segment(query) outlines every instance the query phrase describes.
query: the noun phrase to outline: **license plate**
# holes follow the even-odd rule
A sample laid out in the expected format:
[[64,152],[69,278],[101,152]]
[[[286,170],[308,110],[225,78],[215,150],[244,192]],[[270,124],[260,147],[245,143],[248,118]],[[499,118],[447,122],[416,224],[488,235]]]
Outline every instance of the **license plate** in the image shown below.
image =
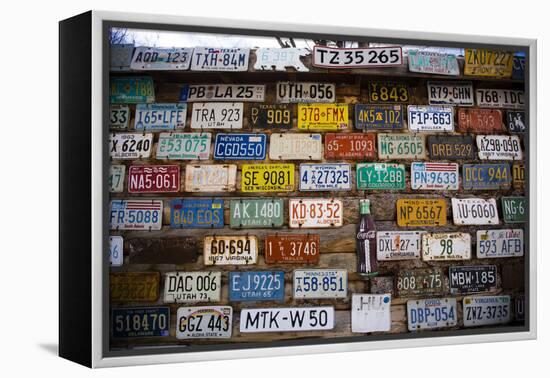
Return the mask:
[[187,104],[164,104],[157,103],[153,104],[136,104],[136,110],[134,128],[136,130],[145,130],[149,131],[181,129],[185,128],[187,109]]
[[335,321],[334,308],[326,306],[327,307],[309,307],[245,309],[241,310],[240,319],[240,333],[266,332],[285,332],[300,331],[329,330],[333,329]]
[[446,203],[444,199],[397,199],[397,222],[400,227],[407,226],[441,226],[445,225],[447,220],[446,207]]
[[219,48],[195,47],[193,53],[191,65],[191,71],[248,71],[250,49],[246,48]]
[[255,54],[256,60],[254,66],[254,70],[265,70],[270,71],[274,69],[276,71],[286,71],[287,67],[291,67],[300,72],[309,72],[309,69],[304,65],[300,59],[300,57],[304,57],[311,54],[310,49],[300,48],[292,48],[288,47],[286,48],[260,48],[256,49]]
[[243,103],[211,103],[198,102],[193,103],[191,117],[191,129],[242,129],[243,125]]
[[453,112],[453,108],[448,106],[428,106],[408,105],[408,125],[410,130],[414,132],[431,131],[431,132],[450,131],[454,131]]
[[210,165],[186,165],[186,172],[185,191],[190,192],[232,192],[236,190],[236,178],[237,166],[233,164],[224,165],[220,164],[214,164]]
[[317,234],[276,234],[274,235],[266,235],[265,240],[265,259],[266,263],[309,263],[314,264],[319,261],[319,254],[320,236]]
[[334,299],[341,298],[347,298],[347,293],[348,279],[347,270],[339,269],[298,269],[293,272],[294,283],[293,286],[293,299],[321,299],[330,298]]
[[509,52],[499,51],[484,49],[465,49],[465,56],[464,75],[493,77],[506,78],[511,78],[513,67],[513,53]]
[[297,82],[277,82],[276,90],[277,90],[276,98],[278,103],[296,103],[300,102],[305,103],[331,103],[335,102],[336,96],[336,87],[334,83]]
[[503,218],[505,223],[523,223],[527,221],[527,206],[526,197],[501,197],[502,205]]
[[215,140],[214,159],[219,160],[264,160],[266,155],[266,134],[224,134],[218,133]]
[[293,106],[288,104],[259,104],[250,106],[249,124],[254,128],[265,128],[270,129],[272,128],[289,129],[293,128],[293,121],[294,115]]
[[346,163],[341,163],[335,164],[326,163],[322,164],[300,164],[300,172],[299,191],[322,191],[345,190],[351,190],[351,165]]
[[403,129],[403,107],[400,105],[375,105],[355,104],[355,126],[357,129],[376,130],[394,130]]
[[143,307],[141,308],[117,308],[112,310],[112,334],[113,338],[156,337],[164,337],[169,336],[170,330],[170,307]]
[[269,155],[269,159],[274,160],[322,160],[323,152],[323,147],[321,134],[272,133],[270,138]]
[[283,217],[284,213],[284,200],[276,198],[266,199],[242,199],[230,200],[230,228],[273,228],[282,227],[284,221]]
[[294,191],[294,175],[295,169],[294,164],[242,164],[242,179],[241,192],[290,192]]
[[512,178],[509,164],[504,163],[502,164],[464,164],[462,168],[463,173],[462,180],[462,185],[464,190],[475,189],[483,190],[500,189],[510,189]]
[[370,278],[370,290],[372,294],[389,294],[394,295],[394,276],[375,276]]
[[458,111],[458,131],[462,132],[483,133],[502,132],[502,114],[500,110],[486,109],[466,109],[460,108]]
[[325,137],[324,154],[326,159],[338,159],[361,160],[371,160],[376,158],[376,150],[375,135],[371,133],[326,133]]
[[110,104],[126,104],[149,103],[155,102],[155,96],[154,83],[152,77],[115,77],[110,79]]
[[130,117],[130,108],[126,105],[118,105],[114,104],[110,106],[110,129],[123,130],[129,129],[128,128]]
[[124,258],[123,253],[123,245],[124,241],[122,236],[109,236],[109,254],[110,266],[118,267],[123,265]]
[[117,133],[113,134],[110,134],[109,141],[109,145],[110,157],[113,159],[137,159],[148,158],[150,157],[153,144],[153,134],[149,133]]
[[525,72],[525,57],[523,56],[514,56],[513,63],[512,79],[517,80],[524,80]]
[[485,325],[504,324],[510,322],[511,306],[510,296],[503,295],[501,296],[491,296],[465,297],[463,300],[463,315],[464,327],[472,327]]
[[380,159],[401,159],[405,160],[420,159],[426,158],[425,137],[420,135],[406,134],[395,133],[397,134],[388,134],[378,133],[378,155]]
[[454,82],[450,81],[448,82],[444,81],[440,82],[428,81],[428,99],[430,105],[449,105],[472,106],[474,105],[474,91],[472,82]]
[[157,272],[121,272],[117,273],[110,273],[110,298],[112,302],[152,302],[157,301],[159,294],[159,288],[160,274]]
[[457,163],[429,163],[413,162],[411,165],[411,189],[416,190],[459,190],[459,168]]
[[430,295],[443,293],[446,289],[444,280],[445,276],[441,268],[435,267],[431,268],[425,268],[406,270],[399,270],[396,282],[398,296],[401,297],[421,295]]
[[180,189],[180,167],[177,165],[139,165],[135,166],[130,166],[128,177],[128,193],[155,193],[178,192]]
[[197,262],[199,248],[197,239],[189,236],[183,237],[157,238],[138,238],[130,239],[126,242],[129,253],[129,262],[132,264],[174,264],[179,265]]
[[130,69],[130,65],[134,48],[134,44],[133,43],[129,44],[117,44],[111,45],[109,53],[110,57],[110,71],[126,71]]
[[173,199],[170,203],[170,224],[172,228],[224,228],[224,208],[222,199]]
[[444,261],[467,260],[471,259],[471,238],[469,233],[464,233],[454,232],[452,233],[426,233],[422,235],[422,259],[425,261]]
[[156,159],[181,160],[208,160],[209,158],[211,141],[211,133],[160,133],[156,153]]
[[399,82],[393,82],[369,82],[369,102],[374,103],[408,103],[410,99],[409,88],[408,84]]
[[380,332],[386,332],[391,330],[391,295],[387,294],[352,294],[351,315],[351,328],[353,333]]
[[162,228],[163,200],[140,200],[135,199],[131,200],[112,200],[110,204],[110,228],[113,230],[159,230]]
[[250,301],[284,301],[285,294],[284,291],[284,271],[247,271],[245,272],[229,272],[229,300],[233,302]]
[[469,135],[463,136],[451,136],[429,135],[427,139],[428,148],[428,152],[430,159],[445,160],[474,160],[476,157],[473,137]]
[[124,188],[124,181],[126,165],[111,165],[110,168],[109,176],[108,180],[109,192],[114,193],[121,193]]
[[450,293],[453,295],[459,295],[471,293],[479,293],[493,291],[497,289],[497,269],[495,265],[476,265],[474,266],[453,266],[449,267],[449,277]]
[[510,133],[525,133],[526,130],[525,111],[509,111],[509,109],[506,113],[506,126]]
[[207,339],[230,338],[232,333],[232,322],[233,314],[232,307],[228,306],[199,306],[195,307],[179,307],[177,311],[176,332],[177,339]]
[[298,118],[297,122],[299,130],[328,131],[335,131],[347,129],[349,126],[348,104],[298,104]]
[[358,48],[336,48],[316,45],[313,50],[312,63],[313,67],[332,68],[356,68],[379,67],[396,67],[403,65],[402,48],[398,46],[384,47]]
[[391,261],[406,260],[419,259],[421,250],[421,237],[424,232],[422,231],[379,231],[376,233],[377,255],[377,261]]
[[408,63],[410,72],[414,72],[431,74],[457,76],[460,75],[460,71],[457,59],[455,55],[434,52],[413,50],[408,50]]
[[525,296],[523,295],[519,295],[521,296],[516,297],[514,303],[514,307],[515,311],[514,316],[516,321],[524,321],[525,319]]
[[521,148],[519,136],[513,135],[509,136],[503,135],[478,135],[476,138],[479,159],[484,160],[519,160],[523,159],[523,154]]
[[415,331],[419,330],[440,328],[453,327],[457,325],[457,313],[456,298],[434,298],[432,299],[425,299],[411,300],[407,301],[407,309],[408,327],[409,331]]
[[357,190],[405,190],[405,168],[404,164],[386,163],[357,163],[356,168],[356,174]]
[[130,66],[131,70],[185,70],[189,69],[191,58],[193,52],[193,48],[166,48],[144,47],[136,47],[132,59]]
[[164,303],[182,303],[205,302],[219,302],[222,283],[221,276],[221,272],[172,272],[166,273],[164,284]]
[[265,98],[265,85],[235,84],[204,84],[194,85],[184,84],[180,92],[179,102],[201,102],[206,101],[210,102],[219,101],[256,102],[263,102]]
[[476,89],[476,101],[479,107],[486,108],[523,108],[525,104],[524,101],[524,91],[519,90],[501,89]]
[[525,168],[524,164],[513,164],[512,170],[512,174],[513,186],[516,189],[523,189],[525,186]]
[[523,229],[501,229],[499,230],[478,230],[476,234],[477,236],[477,258],[495,258],[516,257],[520,257],[524,255],[523,242]]
[[258,255],[258,240],[256,236],[205,236],[204,241],[204,261],[205,265],[247,265],[256,263]]
[[337,199],[313,198],[294,199],[290,197],[289,202],[289,228],[322,228],[341,227],[343,224],[343,204],[341,200]]
[[452,202],[453,220],[455,225],[491,225],[500,223],[495,199],[467,198],[460,199],[456,198],[451,198]]

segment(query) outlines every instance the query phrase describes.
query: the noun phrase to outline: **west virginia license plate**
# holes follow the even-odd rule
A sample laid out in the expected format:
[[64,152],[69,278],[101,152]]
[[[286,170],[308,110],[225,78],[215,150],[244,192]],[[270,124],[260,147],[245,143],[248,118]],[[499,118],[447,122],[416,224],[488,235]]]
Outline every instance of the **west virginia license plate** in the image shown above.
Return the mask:
[[220,102],[216,103],[204,102],[193,103],[191,115],[191,129],[242,129],[243,125],[243,112],[244,104],[241,102],[224,103]]
[[336,87],[334,83],[298,82],[277,82],[276,89],[277,103],[296,103],[300,102],[307,103],[334,103],[336,98]]
[[334,299],[341,298],[347,298],[347,293],[348,279],[347,270],[341,269],[299,269],[294,271],[293,276],[294,280],[293,291],[293,299],[319,299],[330,298]]
[[428,152],[430,159],[441,160],[475,160],[475,147],[473,137],[469,135],[461,136],[433,135],[429,135],[427,139],[428,148]]
[[355,126],[357,129],[376,130],[392,130],[403,129],[403,109],[402,105],[377,105],[355,104]]
[[362,48],[338,48],[316,45],[313,50],[312,63],[313,67],[332,68],[355,68],[378,67],[394,67],[403,65],[402,48],[398,46]]
[[321,134],[272,133],[270,138],[269,155],[269,159],[274,160],[322,160],[323,152],[323,147]]
[[508,78],[512,76],[513,53],[509,52],[499,51],[484,49],[467,49],[465,51],[465,56],[464,75]]
[[410,130],[414,132],[431,131],[429,132],[454,131],[453,112],[453,108],[449,106],[436,106],[408,105],[408,125]]
[[421,237],[424,232],[420,231],[379,231],[376,233],[377,255],[377,261],[392,261],[418,259],[420,258],[421,248]]
[[371,81],[369,84],[369,102],[374,103],[408,103],[410,99],[409,88],[408,84],[401,82],[388,81],[380,82]]
[[324,154],[326,159],[372,160],[376,158],[376,148],[375,135],[371,133],[327,133],[325,136]]
[[284,301],[284,291],[285,287],[283,271],[247,271],[245,272],[229,272],[229,300],[233,302],[250,301]]
[[221,272],[204,271],[206,272],[170,272],[165,274],[164,289],[164,303],[182,303],[205,302],[219,302],[222,284],[221,277]]
[[130,166],[128,176],[128,193],[155,193],[178,192],[180,189],[180,167],[177,165],[133,165],[135,166]]
[[499,230],[478,230],[476,234],[477,238],[477,258],[493,258],[516,257],[520,257],[524,255],[523,244],[523,229],[501,229]]
[[113,338],[156,337],[164,337],[169,336],[170,330],[170,307],[141,307],[139,308],[116,308],[112,310],[112,334]]
[[408,327],[409,331],[413,331],[429,329],[453,327],[457,325],[457,313],[456,298],[434,298],[432,299],[425,299],[411,300],[407,301],[407,309]]
[[294,115],[293,105],[287,104],[258,104],[249,106],[250,112],[248,120],[252,128],[283,129],[288,129],[292,128]]
[[500,189],[508,189],[511,187],[512,177],[510,167],[506,162],[501,164],[465,164],[461,167],[463,172],[462,179],[462,185],[464,190],[475,189],[483,190]]
[[488,199],[476,198],[451,198],[452,202],[453,220],[455,225],[494,225],[499,223],[498,210],[497,212],[496,200],[493,198]]
[[295,181],[294,176],[295,168],[294,164],[242,164],[242,179],[241,192],[290,192],[294,191],[295,186]]
[[524,91],[507,89],[476,89],[476,102],[479,107],[484,108],[522,108],[525,106],[524,97]]
[[266,134],[224,134],[218,133],[215,140],[214,155],[214,159],[219,160],[264,160],[266,155],[266,143],[267,139]]
[[397,285],[396,286],[398,296],[402,297],[422,295],[431,295],[443,293],[446,289],[444,278],[445,276],[441,268],[435,267],[433,268],[425,268],[405,270],[406,269],[399,270],[396,281]]
[[508,136],[504,135],[478,135],[476,138],[479,159],[484,160],[522,160],[523,158],[519,137],[515,135]]
[[356,174],[357,190],[405,190],[405,168],[404,164],[386,163],[357,163],[356,168]]
[[458,190],[459,186],[459,171],[458,164],[454,163],[440,163],[428,162],[430,163],[413,162],[411,165],[411,189],[416,190]]
[[300,164],[300,174],[299,191],[323,191],[346,190],[351,190],[351,165],[346,163],[336,163],[332,164],[328,163],[322,164]]
[[240,321],[240,333],[263,332],[288,332],[322,330],[330,330],[334,328],[334,307],[295,307],[293,308],[263,308],[245,309],[241,310]]
[[173,199],[170,203],[170,223],[172,228],[224,228],[224,208],[222,199]]
[[180,92],[179,102],[184,102],[220,101],[253,102],[263,102],[265,97],[265,85],[237,84],[202,84],[194,85],[184,84]]
[[316,264],[319,260],[320,235],[316,234],[276,234],[265,236],[265,260],[267,264],[276,263],[309,263]]
[[135,199],[131,200],[112,200],[110,204],[110,228],[113,230],[160,230],[162,226],[163,203],[162,200],[142,200]]
[[512,309],[511,308],[511,303],[510,296],[503,295],[501,296],[493,296],[465,297],[463,300],[463,321],[465,327],[471,327],[487,325],[501,324],[505,324],[509,322]]
[[130,66],[131,70],[185,70],[189,69],[191,58],[193,52],[192,48],[168,48],[145,47],[141,46],[135,48],[132,60]]
[[247,71],[248,69],[250,49],[246,48],[219,48],[195,47],[193,53],[191,65],[191,71]]
[[474,265],[472,266],[453,266],[449,267],[449,279],[450,293],[453,295],[459,295],[471,293],[478,293],[496,290],[497,284],[497,269],[495,265]]
[[474,91],[472,82],[462,82],[444,81],[440,82],[428,81],[428,99],[430,105],[445,105],[474,106]]
[[409,226],[440,226],[445,225],[447,220],[446,203],[444,199],[402,199],[397,199],[397,222],[400,227]]
[[505,223],[523,223],[527,221],[527,204],[526,197],[515,196],[515,197],[501,197],[503,217]]
[[277,228],[283,225],[284,200],[279,198],[263,199],[249,199],[244,198],[231,200],[230,205],[230,228]]
[[155,96],[154,83],[152,77],[114,77],[110,79],[110,104],[118,104],[151,103],[155,102]]
[[196,307],[179,307],[177,311],[176,330],[176,337],[179,339],[207,339],[230,338],[232,333],[232,322],[233,314],[232,307],[228,306],[198,306]]
[[110,273],[110,298],[112,302],[156,302],[159,296],[160,274],[157,272],[119,272],[115,273]]
[[156,157],[157,159],[180,160],[208,160],[210,152],[211,138],[211,133],[160,133],[157,146]]
[[257,263],[258,251],[258,240],[256,236],[223,236],[205,236],[204,241],[204,265],[250,265]]
[[422,235],[422,259],[425,261],[442,261],[465,260],[469,260],[471,257],[471,238],[469,233],[464,233],[455,232],[451,233],[426,233]]
[[378,133],[378,155],[380,159],[398,159],[402,160],[423,159],[426,157],[425,139],[424,136],[419,135],[395,133],[396,134],[388,134]]
[[234,164],[221,165],[223,164],[199,165],[186,165],[185,192],[232,192],[236,190],[236,178],[237,166]]
[[117,133],[113,134],[110,134],[109,141],[109,145],[110,157],[113,159],[132,159],[132,160],[150,157],[153,144],[153,134],[149,133]]
[[468,109],[460,108],[458,111],[458,131],[463,132],[484,133],[502,132],[502,113],[500,110],[492,109]]
[[299,130],[328,131],[336,131],[346,129],[349,127],[348,104],[298,104],[298,118],[297,125]]
[[149,131],[181,129],[185,128],[187,109],[187,104],[177,103],[179,104],[158,103],[153,104],[137,104],[134,125],[134,130],[145,130]]
[[338,199],[318,198],[303,198],[301,199],[289,198],[289,228],[322,228],[341,227],[343,224],[343,205],[342,201]]
[[408,50],[408,57],[409,71],[414,72],[442,75],[456,76],[460,75],[460,71],[457,59],[455,55],[434,52],[414,50]]

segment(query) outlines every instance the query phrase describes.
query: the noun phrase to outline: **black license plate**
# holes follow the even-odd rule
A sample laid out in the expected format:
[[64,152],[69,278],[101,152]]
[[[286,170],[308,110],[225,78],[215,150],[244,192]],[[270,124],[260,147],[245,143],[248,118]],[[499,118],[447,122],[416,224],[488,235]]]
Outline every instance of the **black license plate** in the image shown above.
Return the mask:
[[449,268],[449,279],[450,293],[455,294],[480,293],[495,290],[497,285],[497,277],[496,266],[492,265],[487,266],[458,266]]

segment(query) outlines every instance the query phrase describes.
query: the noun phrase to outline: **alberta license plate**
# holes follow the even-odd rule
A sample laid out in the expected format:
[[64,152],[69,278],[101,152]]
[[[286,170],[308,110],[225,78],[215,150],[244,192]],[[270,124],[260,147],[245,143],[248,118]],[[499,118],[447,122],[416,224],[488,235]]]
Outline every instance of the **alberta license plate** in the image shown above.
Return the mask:
[[135,166],[130,166],[128,176],[128,193],[155,193],[178,192],[180,189],[180,167],[177,165],[133,165]]
[[269,155],[269,159],[274,160],[322,160],[323,154],[323,147],[321,134],[272,133],[270,138]]
[[380,159],[404,159],[402,160],[422,159],[426,157],[425,139],[424,136],[418,135],[400,133],[388,134],[378,133],[378,155]]
[[429,135],[427,139],[428,149],[428,153],[431,159],[438,160],[475,160],[475,150],[474,141],[471,135],[459,136]]
[[276,234],[265,236],[265,259],[266,263],[310,263],[314,264],[319,261],[320,245],[320,236],[317,234]]
[[140,133],[117,133],[113,134],[110,134],[109,141],[109,145],[110,157],[113,159],[135,159],[148,158],[150,157],[153,144],[153,134],[149,133],[142,134]]
[[307,103],[334,103],[336,98],[336,87],[334,83],[298,82],[277,82],[276,89],[277,103],[296,103],[300,102]]
[[369,84],[369,102],[374,103],[408,103],[410,99],[409,88],[408,84],[401,82],[388,81],[386,82],[380,82],[370,81]]
[[462,132],[483,133],[502,132],[502,114],[500,110],[492,109],[466,109],[460,108],[458,111],[458,131]]
[[421,237],[424,232],[422,231],[378,231],[376,234],[377,256],[377,261],[389,261],[406,260],[419,259],[421,251]]
[[454,131],[453,112],[453,108],[449,106],[437,105],[439,106],[409,105],[408,108],[408,124],[410,131],[417,132],[427,131],[431,132],[450,131]]
[[471,257],[471,238],[469,233],[451,232],[453,233],[426,233],[422,235],[422,259],[425,261],[440,261],[463,260],[469,260]]
[[399,270],[396,281],[397,296],[402,297],[422,295],[430,295],[443,293],[446,289],[444,278],[445,276],[441,268],[435,267],[431,268],[425,268],[405,270],[406,269]]
[[243,102],[222,103],[224,102],[213,103],[197,102],[192,104],[191,121],[191,129],[242,129],[243,125]]
[[495,77],[508,78],[512,76],[513,53],[509,52],[499,51],[484,49],[465,49],[465,56],[464,75]]
[[495,265],[474,265],[472,266],[453,266],[449,267],[449,279],[450,293],[453,295],[459,295],[471,293],[481,293],[496,290],[497,284],[497,270]]
[[284,271],[247,271],[245,272],[229,272],[229,300],[233,302],[250,301],[284,301],[285,292]]
[[263,332],[286,332],[322,330],[330,330],[334,328],[335,319],[333,307],[324,306],[326,307],[305,307],[283,308],[263,308],[245,309],[241,310],[240,321],[240,333]]
[[376,130],[392,130],[403,129],[403,105],[378,105],[356,104],[355,107],[355,126],[357,129]]
[[258,104],[250,106],[249,122],[252,128],[283,129],[292,129],[294,116],[293,105],[287,104]]
[[500,296],[487,296],[465,297],[463,300],[463,317],[464,327],[469,327],[499,324],[505,324],[509,322],[512,309],[511,308],[511,303],[510,296],[506,295],[502,295]]
[[117,130],[124,130],[128,129],[129,122],[130,118],[130,108],[126,105],[118,105],[114,104],[110,106],[110,128]]
[[459,171],[458,164],[454,163],[437,163],[431,162],[427,163],[419,162],[413,162],[411,165],[411,189],[416,190],[458,190],[459,184]]
[[513,197],[501,197],[502,205],[503,218],[505,223],[523,223],[527,221],[527,206],[526,197],[515,196]]
[[316,45],[313,50],[312,64],[314,67],[331,68],[355,68],[378,67],[390,67],[401,66],[403,63],[402,52],[402,48],[398,46],[362,48],[339,48]]
[[113,230],[159,230],[162,228],[163,200],[144,200],[133,199],[131,200],[112,200],[110,204],[110,228]]
[[351,190],[351,165],[346,163],[334,163],[312,164],[303,163],[305,164],[300,164],[300,172],[299,191],[323,191],[346,190]]
[[463,173],[462,178],[462,186],[464,190],[475,189],[483,190],[498,189],[510,189],[512,178],[509,164],[505,163],[501,164],[464,164],[462,168]]
[[191,67],[191,71],[247,71],[248,69],[250,49],[246,48],[219,48],[195,47],[193,53]]
[[124,165],[111,165],[110,168],[109,176],[108,180],[109,192],[114,193],[121,193],[124,188],[124,181],[126,166]]
[[478,230],[476,234],[477,238],[477,258],[495,258],[516,257],[520,257],[524,255],[523,242],[523,229],[500,229],[498,230]]
[[457,325],[457,313],[456,298],[434,298],[432,299],[425,299],[411,300],[407,301],[407,309],[408,327],[409,331],[415,331],[419,330],[440,328],[453,327]]
[[193,52],[193,48],[167,48],[145,47],[141,46],[135,48],[132,60],[130,66],[131,70],[185,70],[189,69],[191,58]]
[[201,102],[206,101],[210,102],[219,101],[258,102],[263,102],[265,97],[265,85],[249,84],[206,84],[190,85],[186,84],[181,88],[179,102]]
[[357,190],[405,190],[405,168],[404,164],[388,163],[357,163],[356,168],[356,174]]
[[250,265],[257,263],[258,251],[258,240],[256,236],[223,236],[205,236],[204,241],[204,261],[205,265]]
[[181,160],[208,160],[210,152],[211,138],[211,133],[160,133],[156,153],[156,159]]
[[391,327],[391,294],[352,294],[351,315],[351,327],[353,333],[382,332],[390,331]]
[[188,199],[173,199],[170,203],[170,224],[172,228],[224,228],[224,208],[222,199]]
[[115,104],[119,103],[123,104],[146,103],[151,103],[155,102],[155,98],[154,83],[152,77],[115,77],[110,79],[110,103]]
[[228,306],[198,306],[196,307],[180,307],[177,309],[176,332],[177,339],[200,339],[204,338],[209,339],[226,338],[230,338],[232,333],[232,322],[233,314],[232,307]]
[[120,272],[116,273],[110,273],[110,298],[112,302],[153,302],[157,300],[159,296],[159,288],[160,274],[157,272]]
[[122,236],[109,236],[109,254],[110,266],[118,267],[123,265],[124,260],[123,249],[124,241]]
[[201,165],[194,165],[188,164],[185,169],[186,169],[185,191],[190,192],[232,192],[236,190],[236,178],[237,166],[234,164],[229,164],[225,165],[221,164]]
[[478,135],[476,138],[479,159],[484,160],[519,160],[523,159],[523,154],[521,148],[519,136],[513,135],[509,136],[503,135]]
[[289,198],[289,228],[322,228],[341,227],[343,224],[343,205],[342,201],[338,199],[318,198],[303,198],[301,199]]
[[294,179],[295,168],[294,164],[280,163],[282,164],[242,164],[242,179],[241,192],[289,192],[294,191],[295,180]]
[[524,97],[524,92],[520,90],[502,89],[476,89],[476,101],[478,106],[482,108],[522,108],[525,106]]
[[497,212],[496,200],[493,198],[488,199],[476,198],[451,198],[452,202],[453,220],[455,225],[494,225],[499,223],[498,210]]
[[409,71],[430,74],[445,75],[456,76],[460,75],[460,71],[457,59],[455,55],[435,52],[414,50],[408,50],[408,57]]
[[400,227],[407,226],[441,226],[445,225],[447,220],[446,207],[446,203],[444,199],[397,199],[397,222]]
[[336,131],[346,129],[349,127],[348,104],[298,104],[298,108],[297,125],[299,130],[328,131]]
[[371,133],[325,133],[324,155],[326,159],[338,159],[361,160],[371,160],[376,158],[376,148],[375,135]]
[[508,110],[506,113],[506,126],[510,133],[524,133],[527,129],[526,125],[527,125],[525,118],[525,111],[512,111]]
[[470,106],[474,106],[474,91],[472,82],[462,82],[444,81],[440,82],[428,81],[428,97],[430,105],[449,105]]
[[244,198],[240,199],[233,199],[230,203],[230,228],[273,228],[282,227],[284,221],[283,217],[284,211],[284,201],[282,198],[260,199],[253,199]]
[[183,303],[206,302],[219,302],[222,284],[221,277],[221,272],[204,271],[206,272],[169,272],[165,274],[164,289],[164,303]]
[[134,125],[134,130],[145,130],[149,131],[166,130],[181,129],[185,128],[187,109],[187,104],[180,104],[157,103],[153,104],[137,104]]
[[116,308],[112,310],[112,334],[113,338],[156,337],[164,337],[169,336],[170,330],[170,307],[141,307],[139,308]]
[[219,160],[264,160],[266,155],[266,134],[224,134],[218,133],[215,140],[214,155],[214,159]]
[[341,269],[298,269],[293,272],[294,283],[293,286],[293,299],[322,299],[329,298],[333,299],[342,298],[347,298],[347,291],[348,281],[347,270]]

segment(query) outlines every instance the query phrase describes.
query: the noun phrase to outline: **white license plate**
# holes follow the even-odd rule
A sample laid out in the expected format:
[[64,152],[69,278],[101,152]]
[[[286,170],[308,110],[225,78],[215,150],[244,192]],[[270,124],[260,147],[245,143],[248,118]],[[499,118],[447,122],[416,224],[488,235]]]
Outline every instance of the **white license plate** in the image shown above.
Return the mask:
[[110,168],[109,176],[108,180],[109,190],[112,193],[122,193],[124,186],[124,181],[126,166],[124,165],[111,165]]
[[270,135],[269,158],[271,160],[322,160],[323,151],[323,147],[321,134],[310,134],[278,133],[274,133]]
[[222,101],[257,102],[263,102],[265,98],[265,85],[249,84],[200,84],[198,85],[184,85],[180,93],[180,101],[185,102],[209,101],[207,102]]
[[411,300],[407,301],[407,309],[408,327],[409,331],[414,331],[428,329],[452,327],[456,326],[457,322],[457,313],[456,298],[434,298],[432,299],[425,299]]
[[426,233],[422,235],[422,259],[425,261],[440,261],[463,260],[469,260],[471,257],[471,238],[469,233],[452,232],[454,233]]
[[289,199],[289,228],[320,228],[341,227],[343,224],[343,204],[341,200],[337,199],[313,198],[315,199],[304,198],[300,199]]
[[221,278],[221,272],[210,272],[170,272],[165,274],[164,291],[164,303],[182,303],[205,302],[220,302],[221,287],[222,283]]
[[499,221],[497,206],[494,198],[487,199],[475,198],[463,198],[465,199],[452,198],[452,208],[454,225],[498,225]]
[[391,327],[391,294],[352,294],[351,315],[351,323],[352,332],[356,333],[377,332],[381,332],[390,331]]
[[162,227],[163,201],[159,200],[139,200],[112,200],[110,204],[110,228],[113,230],[160,230]]
[[315,45],[313,52],[312,64],[314,67],[333,68],[354,68],[377,67],[390,67],[401,66],[403,63],[402,52],[402,48],[398,46],[384,47],[358,48],[337,48]]
[[232,307],[228,306],[198,306],[196,307],[181,307],[177,309],[176,332],[176,337],[179,339],[219,338],[230,338],[232,333],[232,322],[233,314]]
[[233,164],[224,165],[220,164],[214,164],[210,165],[186,165],[185,192],[232,192],[236,190],[236,178],[237,166]]
[[109,257],[111,266],[118,267],[123,265],[123,236],[109,236]]
[[310,50],[303,48],[259,48],[255,51],[256,61],[253,68],[256,70],[266,70],[285,71],[289,66],[300,72],[307,72],[310,70],[301,62],[300,57],[310,55]]
[[472,327],[485,325],[504,324],[508,323],[510,320],[511,310],[511,303],[510,296],[506,295],[500,296],[486,296],[464,297],[463,302],[463,317],[464,327]]
[[403,160],[422,159],[426,158],[425,136],[421,135],[400,133],[395,133],[391,134],[387,133],[378,133],[378,155],[379,159],[398,159]]
[[408,260],[420,258],[421,248],[421,237],[424,231],[379,231],[376,233],[377,253],[377,261],[387,261]]
[[263,308],[245,309],[241,310],[240,319],[240,333],[267,332],[312,331],[315,330],[330,330],[334,328],[335,319],[334,314],[334,307],[305,307],[283,308]]
[[293,298],[298,299],[312,299],[335,298],[347,298],[347,289],[348,283],[347,270],[339,269],[304,269],[302,270],[294,270],[293,277],[294,277],[293,294]]
[[299,102],[310,103],[334,103],[336,98],[335,94],[336,90],[334,83],[297,82],[277,82],[277,103],[295,103]]
[[498,230],[478,230],[476,234],[477,238],[476,247],[477,245],[477,258],[495,258],[516,257],[520,257],[524,255],[524,234],[522,229],[500,229]]
[[187,109],[187,104],[170,104],[157,103],[153,104],[137,104],[134,122],[134,130],[146,130],[150,131],[157,130],[166,130],[181,129],[185,128]]
[[188,133],[174,132],[172,133],[160,133],[157,145],[156,156],[157,159],[177,160],[209,160],[211,141],[211,133]]
[[191,117],[191,129],[242,129],[243,125],[243,103],[209,103],[198,102],[193,103]]
[[258,240],[256,236],[205,236],[204,241],[204,265],[250,265],[257,263],[258,251]]
[[523,155],[519,137],[515,135],[508,136],[504,135],[478,135],[476,138],[479,159],[484,160],[523,160]]
[[520,90],[502,89],[476,89],[476,101],[478,106],[484,108],[523,108],[525,104],[524,101],[524,92]]
[[429,163],[413,162],[411,165],[411,189],[416,190],[459,190],[459,171],[458,164],[454,163]]
[[129,106],[125,105],[121,105],[112,104],[110,107],[110,128],[118,130],[127,130],[130,118],[130,111]]
[[130,66],[131,70],[185,70],[189,69],[191,58],[193,52],[193,48],[166,48],[144,47],[136,47],[132,59]]
[[151,154],[153,143],[153,133],[117,133],[115,134],[110,134],[109,145],[110,157],[113,159],[134,159],[149,158]]
[[346,163],[338,163],[332,164],[329,163],[325,164],[300,164],[300,174],[299,191],[322,191],[345,190],[351,190],[351,165]]
[[408,63],[410,72],[415,72],[432,74],[456,76],[460,75],[460,70],[458,61],[455,55],[435,52],[414,50],[408,50]]
[[428,81],[428,97],[430,105],[442,105],[446,104],[451,105],[470,106],[474,106],[474,91],[472,82],[438,82]]
[[193,53],[191,67],[191,71],[247,71],[248,69],[250,49],[246,48],[219,48],[195,47]]
[[431,132],[448,131],[454,131],[453,112],[453,108],[449,106],[439,106],[409,105],[408,108],[408,121],[409,129],[414,132],[418,132],[427,131]]

